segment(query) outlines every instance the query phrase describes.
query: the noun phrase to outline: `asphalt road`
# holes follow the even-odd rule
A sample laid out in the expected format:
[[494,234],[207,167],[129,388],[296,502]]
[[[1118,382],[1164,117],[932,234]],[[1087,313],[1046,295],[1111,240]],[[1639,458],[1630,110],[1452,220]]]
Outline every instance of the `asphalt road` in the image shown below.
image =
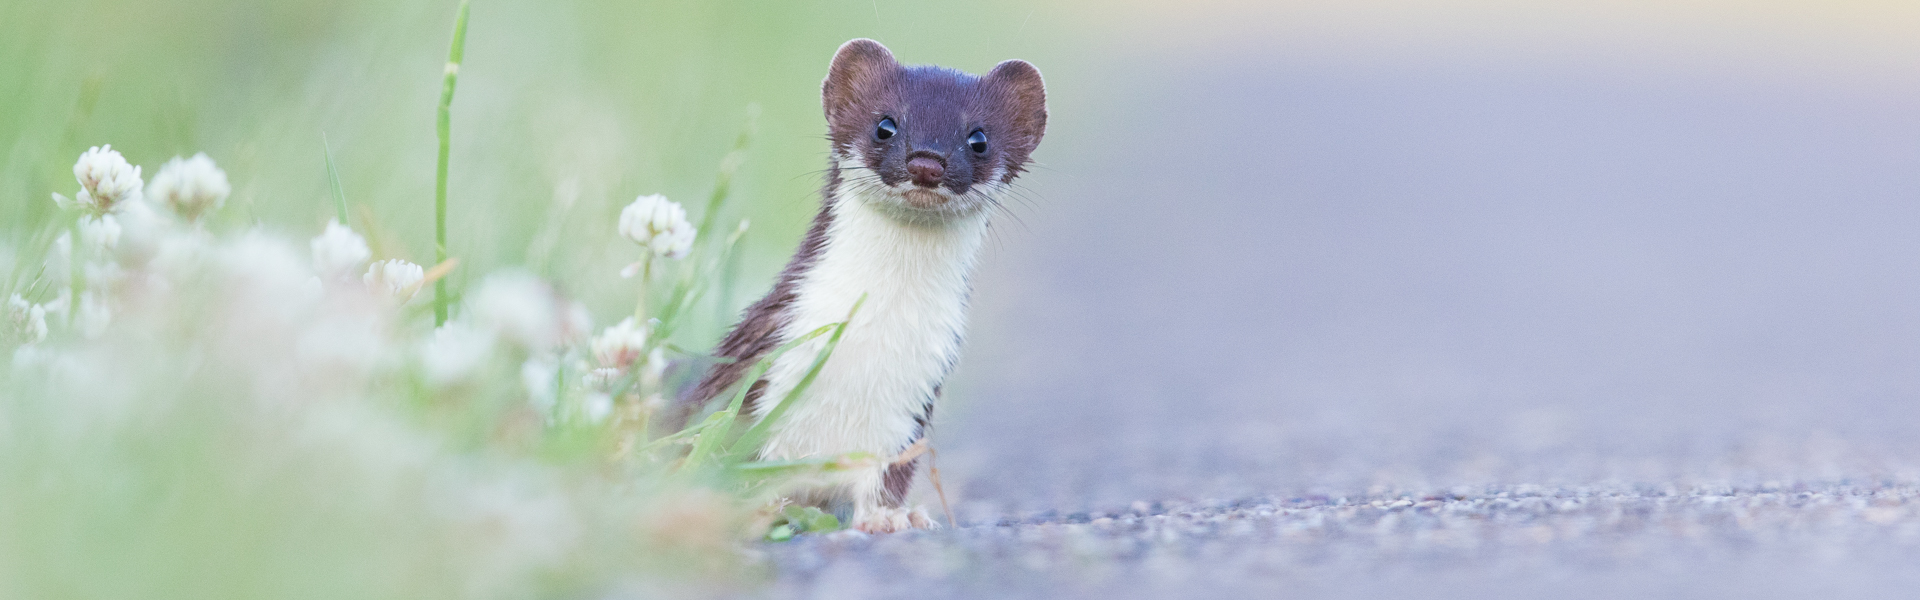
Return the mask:
[[839,534],[771,546],[768,556],[781,568],[780,596],[814,598],[966,598],[1355,597],[1750,598],[1909,597],[1920,577],[1911,566],[1920,558],[1920,522],[1912,503],[1920,489],[1913,486],[1794,486],[1676,490],[1523,485],[1368,498],[1253,498],[1221,503],[1145,504],[1125,511],[1038,515],[1021,521],[975,524],[958,530],[879,536]]
[[1017,220],[1005,219],[976,283],[975,331],[934,435],[962,528],[875,538],[810,538],[766,548],[782,597],[1780,597],[1910,597],[1920,580],[1920,401],[1920,143],[1920,90],[1895,82],[1427,65],[1365,71],[1249,59],[1249,64],[1171,64],[1089,76],[1127,92],[1088,97],[1055,91],[1056,118]]

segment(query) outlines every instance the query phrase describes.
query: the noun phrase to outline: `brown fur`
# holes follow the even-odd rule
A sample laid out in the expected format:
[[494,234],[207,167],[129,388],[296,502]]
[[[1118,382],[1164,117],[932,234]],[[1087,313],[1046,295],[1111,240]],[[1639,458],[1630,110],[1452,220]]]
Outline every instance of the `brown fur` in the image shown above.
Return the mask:
[[[933,158],[945,167],[944,188],[963,194],[975,183],[983,181],[1001,166],[1000,181],[1009,183],[1020,174],[1043,137],[1047,119],[1044,83],[1038,70],[1023,60],[1004,61],[983,77],[937,66],[902,66],[880,43],[857,39],[841,47],[823,84],[823,100],[834,156],[864,155],[867,169],[882,182],[892,186],[911,179],[906,163],[913,158]],[[989,137],[989,151],[981,156],[964,150],[966,136],[978,128]],[[893,118],[901,131],[896,139],[878,140],[871,133],[881,118]]]
[[[747,308],[738,324],[720,341],[713,354],[722,361],[711,368],[691,393],[679,398],[664,424],[669,431],[678,431],[710,401],[736,384],[755,363],[780,345],[779,331],[789,322],[786,309],[794,300],[799,281],[817,259],[826,242],[827,231],[832,221],[830,206],[840,180],[837,169],[830,168],[822,209],[816,216],[799,249],[780,274],[772,290],[763,298]],[[741,414],[749,414],[765,387],[765,381],[758,381],[748,390]]]

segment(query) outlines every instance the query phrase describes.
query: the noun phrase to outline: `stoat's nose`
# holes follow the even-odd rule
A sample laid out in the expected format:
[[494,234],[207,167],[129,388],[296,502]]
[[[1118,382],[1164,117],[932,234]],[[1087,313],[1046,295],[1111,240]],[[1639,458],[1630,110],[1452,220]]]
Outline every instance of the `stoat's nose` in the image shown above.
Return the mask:
[[930,188],[937,187],[942,183],[944,175],[944,167],[941,161],[936,158],[925,156],[915,156],[908,161],[906,167],[915,185]]

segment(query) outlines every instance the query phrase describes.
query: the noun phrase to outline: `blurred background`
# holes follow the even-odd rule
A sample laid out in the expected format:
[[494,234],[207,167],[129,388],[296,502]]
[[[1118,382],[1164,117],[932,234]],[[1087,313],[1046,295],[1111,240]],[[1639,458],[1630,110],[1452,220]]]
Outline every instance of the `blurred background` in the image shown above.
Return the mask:
[[1519,2],[1212,3],[1099,11],[1100,36],[1059,61],[1058,123],[1031,185],[1042,199],[981,273],[978,324],[950,442],[992,444],[987,489],[1043,507],[1114,506],[1133,498],[1428,489],[1487,483],[1657,483],[1912,480],[1920,425],[1920,203],[1920,73],[1913,68],[1920,6],[1883,2],[1686,2],[1523,3]]
[[[1869,0],[1540,2],[1384,0],[1344,2],[565,2],[475,1],[453,117],[451,253],[466,261],[453,284],[502,265],[529,265],[587,301],[602,325],[629,309],[633,290],[612,274],[633,255],[613,234],[618,207],[647,192],[702,206],[721,160],[758,106],[754,135],[724,219],[752,219],[739,281],[679,342],[703,348],[768,284],[813,213],[825,155],[817,86],[834,48],[854,36],[881,40],[904,61],[983,71],[1004,58],[1027,58],[1046,74],[1052,118],[1022,202],[1000,223],[976,282],[971,345],[937,421],[941,463],[966,515],[1124,506],[1134,500],[1433,489],[1494,483],[1920,479],[1920,219],[1920,3]],[[87,146],[110,143],[150,174],[166,158],[204,150],[226,168],[236,190],[223,219],[309,236],[331,215],[322,139],[331,147],[348,200],[380,255],[430,262],[435,105],[455,2],[0,1],[0,232],[12,246],[45,230],[56,216],[50,192],[72,193],[71,164]]]

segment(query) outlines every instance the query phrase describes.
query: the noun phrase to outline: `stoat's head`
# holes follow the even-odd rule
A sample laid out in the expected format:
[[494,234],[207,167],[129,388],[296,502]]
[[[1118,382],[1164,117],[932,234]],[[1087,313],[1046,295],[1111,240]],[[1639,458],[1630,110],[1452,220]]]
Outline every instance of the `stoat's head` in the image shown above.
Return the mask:
[[902,66],[879,42],[857,38],[839,47],[822,87],[834,163],[839,167],[843,189],[894,215],[914,221],[939,220],[982,212],[1021,173],[1044,134],[1047,117],[1044,84],[1039,70],[1023,60],[1006,60],[982,77],[938,66]]

